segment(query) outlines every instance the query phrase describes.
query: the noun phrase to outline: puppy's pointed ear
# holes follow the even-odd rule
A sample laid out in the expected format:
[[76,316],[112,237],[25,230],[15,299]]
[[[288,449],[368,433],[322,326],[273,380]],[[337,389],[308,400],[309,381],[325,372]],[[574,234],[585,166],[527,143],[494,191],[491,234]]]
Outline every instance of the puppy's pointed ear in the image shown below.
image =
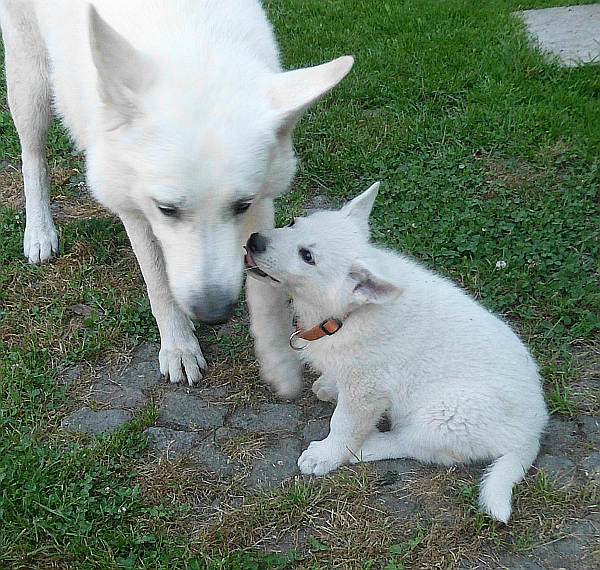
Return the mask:
[[353,66],[354,60],[352,56],[344,56],[321,65],[280,73],[275,76],[270,83],[267,92],[274,110],[280,123],[280,131],[290,131],[305,110],[338,84],[348,73]]
[[352,265],[349,275],[354,284],[353,295],[355,301],[362,305],[367,303],[378,304],[384,304],[397,298],[403,291],[403,289],[384,276],[370,269],[365,262],[357,261]]
[[109,109],[119,115],[122,123],[131,120],[136,113],[137,96],[150,78],[149,62],[124,38],[109,25],[99,14],[95,7],[90,4],[89,13],[89,35],[92,58],[98,73],[98,89],[102,100]]
[[349,202],[342,208],[341,213],[348,217],[354,218],[358,222],[368,231],[368,225],[369,217],[378,193],[380,182],[377,182],[372,185],[364,192]]

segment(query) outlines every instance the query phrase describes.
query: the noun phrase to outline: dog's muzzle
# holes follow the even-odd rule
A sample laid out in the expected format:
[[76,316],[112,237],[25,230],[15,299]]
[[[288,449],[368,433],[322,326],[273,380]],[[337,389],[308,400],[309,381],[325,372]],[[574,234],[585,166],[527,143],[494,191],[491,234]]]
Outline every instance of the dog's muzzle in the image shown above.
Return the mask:
[[195,318],[209,325],[215,325],[222,324],[228,321],[233,314],[235,306],[235,302],[228,293],[215,288],[200,297],[197,302],[193,304],[192,309]]

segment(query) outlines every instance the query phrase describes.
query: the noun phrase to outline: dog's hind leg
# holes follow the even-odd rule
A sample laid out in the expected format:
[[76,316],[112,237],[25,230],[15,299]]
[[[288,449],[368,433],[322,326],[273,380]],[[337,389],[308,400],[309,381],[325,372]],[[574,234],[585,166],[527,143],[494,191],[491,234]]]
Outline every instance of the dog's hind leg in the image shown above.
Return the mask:
[[9,107],[19,136],[22,155],[22,166],[26,203],[26,227],[24,237],[24,254],[31,263],[45,262],[58,250],[58,237],[52,218],[50,207],[48,171],[46,155],[47,134],[51,117],[49,76],[46,50],[39,31],[31,3],[9,0],[0,4],[0,19],[5,50],[5,61]]
[[[300,360],[289,345],[289,336],[293,329],[287,296],[283,291],[256,279],[247,278],[247,301],[251,319],[251,329],[255,342],[255,350],[260,366],[261,376],[276,392],[281,398],[292,398],[298,395],[302,387],[301,367]],[[273,200],[264,200],[262,205],[255,205],[255,218],[252,225],[248,228],[248,235],[255,231],[274,227]]]

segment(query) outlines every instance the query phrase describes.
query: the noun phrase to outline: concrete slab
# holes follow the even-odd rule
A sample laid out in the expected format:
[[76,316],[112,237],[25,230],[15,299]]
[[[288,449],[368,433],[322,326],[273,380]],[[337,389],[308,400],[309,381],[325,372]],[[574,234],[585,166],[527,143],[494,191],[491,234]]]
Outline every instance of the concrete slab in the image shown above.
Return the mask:
[[517,12],[516,14],[524,20],[531,35],[538,44],[541,50],[558,56],[562,65],[569,67],[573,67],[588,63],[600,63],[600,4],[552,8]]

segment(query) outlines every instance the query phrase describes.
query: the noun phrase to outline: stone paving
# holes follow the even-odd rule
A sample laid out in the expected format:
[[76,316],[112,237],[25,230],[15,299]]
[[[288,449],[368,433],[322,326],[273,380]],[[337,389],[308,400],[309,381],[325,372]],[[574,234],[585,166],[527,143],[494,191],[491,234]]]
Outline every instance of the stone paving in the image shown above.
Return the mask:
[[[68,414],[62,421],[62,429],[94,435],[109,433],[132,418],[135,413],[153,400],[159,413],[156,424],[146,430],[151,454],[157,458],[174,459],[186,456],[217,478],[241,476],[249,490],[273,487],[298,475],[296,460],[309,442],[326,436],[333,406],[317,400],[309,391],[297,402],[280,402],[271,397],[266,388],[261,388],[263,396],[260,401],[247,403],[231,398],[231,386],[226,383],[214,385],[209,374],[204,384],[194,388],[171,385],[161,378],[157,370],[158,346],[148,343],[139,347],[128,364],[120,368],[102,367],[88,379],[82,367],[76,367],[62,374],[63,381],[82,393],[80,386],[85,386],[84,405]],[[573,420],[552,419],[537,464],[559,486],[583,485],[600,482],[600,415],[583,415]],[[503,567],[515,569],[562,568],[593,568],[593,562],[581,563],[580,545],[600,540],[600,517],[597,512],[594,519],[576,522],[566,538],[533,550],[530,555],[511,556],[502,561]],[[379,475],[390,482],[390,488],[406,474],[433,469],[408,460],[379,461],[373,465]],[[409,497],[400,501],[397,495],[382,493],[381,502],[385,507],[405,517],[413,516],[421,506]]]
[[572,67],[588,63],[600,63],[600,4],[591,4],[589,5],[550,8],[534,10],[529,10],[517,13],[525,22],[532,37],[543,52],[550,53],[558,57],[562,65]]

